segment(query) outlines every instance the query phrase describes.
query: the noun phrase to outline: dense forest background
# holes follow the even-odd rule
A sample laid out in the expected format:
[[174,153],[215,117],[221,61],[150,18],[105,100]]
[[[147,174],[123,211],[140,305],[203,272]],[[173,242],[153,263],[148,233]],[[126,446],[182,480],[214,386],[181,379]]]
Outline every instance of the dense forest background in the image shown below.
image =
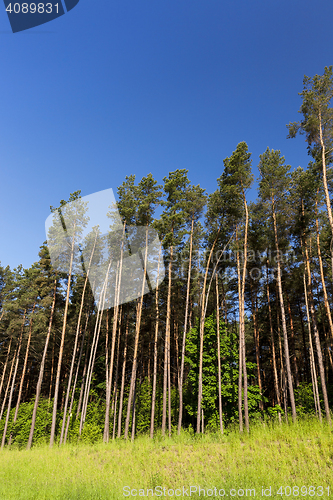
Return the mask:
[[[74,263],[75,243],[87,223],[79,191],[71,194],[67,204],[63,199],[57,208],[51,207],[52,213],[63,214],[73,206],[78,207],[67,235],[66,266],[53,267],[47,245],[41,245],[39,260],[28,269],[0,267],[0,431],[1,447],[14,444],[30,448],[33,443],[48,440],[51,445],[77,439],[94,441],[102,438],[106,442],[117,437],[134,438],[137,433],[173,433],[185,428],[198,433],[238,425],[241,432],[250,430],[251,419],[295,419],[311,413],[331,423],[330,406],[333,402],[333,326],[331,305],[333,298],[333,219],[331,210],[333,149],[333,110],[330,105],[333,94],[333,74],[331,66],[323,74],[304,78],[300,122],[288,124],[289,138],[304,133],[311,160],[306,170],[286,165],[282,152],[267,148],[260,157],[257,202],[248,202],[247,197],[254,180],[251,155],[245,142],[240,142],[225,163],[215,192],[207,194],[203,188],[191,184],[187,170],[176,170],[165,177],[160,187],[150,174],[137,182],[134,175],[127,176],[118,190],[117,206],[122,222],[122,231],[117,234],[122,247],[130,227],[154,228],[162,243],[157,269],[165,268],[165,278],[155,288],[131,301],[116,301],[110,308],[98,305],[87,260],[79,266]],[[120,251],[114,293],[119,294],[126,265]],[[102,258],[96,230],[86,237],[95,259]],[[141,252],[144,281],[147,275],[147,256],[143,245]]]

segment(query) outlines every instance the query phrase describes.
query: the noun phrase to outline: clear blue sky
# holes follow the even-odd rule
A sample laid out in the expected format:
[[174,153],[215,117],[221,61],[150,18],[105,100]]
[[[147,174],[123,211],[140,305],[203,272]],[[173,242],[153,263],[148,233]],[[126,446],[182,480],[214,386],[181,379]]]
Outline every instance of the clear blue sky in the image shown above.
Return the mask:
[[161,182],[167,172],[180,168],[188,168],[190,180],[212,192],[223,169],[223,159],[231,154],[238,142],[245,140],[253,154],[253,166],[256,176],[259,155],[268,147],[281,150],[292,167],[307,166],[308,159],[304,137],[287,141],[286,122],[298,120],[303,76],[323,73],[324,67],[333,63],[333,3],[328,0],[231,0],[82,0],[72,11],[46,25],[16,34],[11,33],[4,6],[0,5],[0,259],[2,265],[29,267],[37,258],[39,247],[45,239],[44,226],[51,205],[56,206],[72,192],[81,189],[83,195],[120,185],[126,175],[135,174],[138,180],[150,172]]

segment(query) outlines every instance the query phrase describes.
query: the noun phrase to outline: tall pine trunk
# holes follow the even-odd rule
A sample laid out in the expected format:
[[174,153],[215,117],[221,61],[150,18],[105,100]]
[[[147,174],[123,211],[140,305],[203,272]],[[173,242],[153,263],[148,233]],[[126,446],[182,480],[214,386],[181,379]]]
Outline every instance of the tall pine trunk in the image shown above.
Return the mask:
[[[132,402],[134,398],[134,393],[136,384],[137,362],[138,351],[142,312],[143,300],[144,294],[145,284],[147,276],[147,267],[148,245],[148,225],[146,228],[146,241],[144,263],[143,276],[141,294],[140,298],[138,299],[137,308],[136,320],[135,341],[133,359],[130,387],[126,418],[124,436],[127,440],[129,429],[130,415]],[[133,419],[134,421],[134,414]]]
[[0,420],[1,420],[3,415],[6,402],[7,398],[7,395],[9,391],[10,385],[10,383],[12,379],[12,375],[14,368],[16,357],[17,351],[19,344],[19,342],[18,342],[14,352],[13,358],[12,359],[11,366],[7,382],[3,401],[0,413]]
[[[21,400],[23,385],[25,379],[25,375],[27,366],[28,359],[31,340],[32,332],[32,320],[36,305],[36,301],[35,300],[33,307],[29,324],[29,333],[27,341],[26,350],[23,368],[21,375],[19,390],[16,406],[13,422],[15,425],[17,418],[20,404]],[[9,442],[9,446],[11,445],[12,439],[12,432],[10,435]]]
[[314,399],[316,413],[318,416],[321,423],[322,421],[322,417],[320,403],[318,385],[316,369],[314,355],[312,340],[311,330],[311,326],[309,310],[308,301],[308,295],[306,283],[306,278],[304,273],[303,277],[304,287],[305,302],[306,308],[309,337],[310,360],[311,378],[312,382]]
[[36,393],[33,412],[32,417],[32,421],[28,441],[27,445],[27,449],[31,449],[34,432],[37,413],[38,406],[41,390],[44,372],[45,363],[51,332],[52,326],[55,307],[56,297],[57,281],[57,277],[54,282],[53,297],[50,316],[47,334],[44,347],[43,355],[39,372],[39,375],[37,384]]
[[219,413],[219,424],[221,433],[223,434],[223,421],[222,400],[221,377],[221,361],[220,338],[220,327],[219,294],[218,279],[218,275],[217,270],[215,274],[216,278],[216,311],[217,333],[217,348],[218,370],[218,391]]
[[85,279],[82,293],[79,313],[74,344],[72,357],[70,370],[68,380],[66,396],[63,415],[63,419],[60,438],[60,445],[62,444],[63,440],[67,414],[67,410],[69,399],[72,382],[72,379],[77,351],[78,341],[81,328],[81,321],[84,303],[86,289],[88,281],[90,270],[91,265],[94,253],[97,240],[97,230],[96,232],[95,239],[93,248],[91,254]]
[[2,450],[5,444],[8,425],[10,415],[11,405],[13,395],[14,391],[17,372],[19,361],[20,354],[22,343],[23,333],[25,318],[26,310],[24,313],[24,319],[22,323],[22,326],[16,354],[15,365],[14,371],[11,383],[11,387],[8,401],[6,418],[3,433],[1,445]]
[[60,348],[59,353],[57,370],[55,386],[53,406],[52,421],[51,427],[50,442],[50,447],[54,445],[55,435],[58,400],[62,362],[65,339],[66,328],[67,324],[67,319],[69,303],[69,299],[71,284],[73,262],[74,256],[75,238],[76,220],[74,226],[74,232],[72,240],[71,252],[67,286],[65,308],[64,314]]
[[[165,338],[164,351],[164,364],[163,387],[163,400],[162,423],[162,435],[165,435],[166,424],[167,406],[167,400],[168,378],[168,372],[170,353],[170,332],[171,310],[171,278],[172,268],[173,250],[173,246],[171,246],[170,251],[170,257],[168,269],[168,286],[167,301],[166,324]],[[169,396],[170,399],[170,393]]]
[[[268,276],[268,260],[267,258],[266,269],[266,290],[268,306],[269,315],[270,331],[270,338],[272,357],[273,362],[274,384],[275,392],[276,396],[277,404],[281,407],[279,384],[277,366],[275,349],[274,334],[272,318],[271,307],[269,287]],[[281,414],[279,411],[278,414],[279,421],[281,424]]]
[[159,282],[160,262],[162,250],[161,246],[159,252],[158,265],[157,276],[155,296],[155,309],[156,313],[155,326],[154,349],[153,379],[152,396],[151,416],[150,433],[150,437],[153,438],[154,432],[155,413],[156,397],[157,373],[158,349],[158,343],[159,321]]
[[1,379],[0,386],[0,398],[1,396],[1,395],[4,383],[7,367],[10,353],[11,349],[12,342],[12,338],[11,336],[7,352],[6,358],[5,362]]
[[123,260],[123,256],[126,234],[126,220],[123,225],[123,231],[121,244],[120,257],[120,261],[118,261],[118,270],[115,291],[115,300],[113,321],[112,336],[111,349],[110,360],[109,373],[107,374],[106,387],[106,406],[104,428],[103,439],[104,443],[109,441],[110,413],[111,392],[112,386],[113,368],[116,337],[118,320],[120,291],[121,287],[122,272]]
[[118,414],[118,426],[117,437],[120,438],[121,434],[122,415],[123,407],[124,388],[125,384],[126,365],[127,359],[128,340],[129,324],[129,308],[127,305],[127,316],[126,320],[125,339],[125,343],[123,356],[122,375],[120,393],[119,407]]
[[202,400],[202,386],[203,364],[203,353],[204,335],[204,331],[206,308],[206,287],[209,268],[213,252],[219,236],[220,232],[220,228],[219,228],[209,254],[207,263],[205,273],[202,291],[201,298],[200,334],[199,360],[198,390],[198,397],[197,420],[197,424],[196,433],[200,433],[201,422],[202,416],[201,412]]
[[[318,219],[318,200],[316,196],[316,233],[317,251],[319,263],[322,288],[324,296],[324,300],[326,312],[329,323],[330,331],[330,344],[332,349],[333,329],[333,324],[331,311],[328,299],[324,273],[320,244],[319,226]],[[318,197],[318,190],[317,195]]]
[[331,425],[331,421],[325,377],[325,373],[318,329],[316,316],[313,299],[312,288],[312,284],[310,264],[306,239],[303,243],[304,247],[305,263],[307,274],[307,292],[308,296],[309,306],[312,322],[313,331],[317,354],[319,371],[320,375],[322,390],[324,401],[325,410],[327,422]]
[[277,280],[281,314],[283,335],[284,339],[284,352],[289,392],[291,406],[292,412],[292,416],[293,422],[296,422],[296,410],[292,378],[290,362],[289,347],[285,312],[283,295],[281,275],[280,251],[279,249],[277,229],[276,217],[274,201],[274,197],[272,195],[272,212],[274,229],[275,243],[276,252],[277,258]]
[[185,359],[186,337],[187,333],[188,313],[189,306],[190,288],[191,277],[192,259],[193,236],[194,226],[194,217],[192,217],[190,238],[189,261],[187,282],[186,301],[185,310],[184,329],[183,333],[182,346],[181,361],[179,383],[179,407],[178,430],[179,435],[182,426],[183,404],[183,388],[184,366]]

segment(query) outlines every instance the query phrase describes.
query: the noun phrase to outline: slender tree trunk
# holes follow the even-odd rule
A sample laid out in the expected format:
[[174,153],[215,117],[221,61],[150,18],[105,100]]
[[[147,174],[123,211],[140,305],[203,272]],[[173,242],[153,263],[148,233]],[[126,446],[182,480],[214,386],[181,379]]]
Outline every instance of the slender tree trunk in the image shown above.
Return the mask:
[[[279,387],[278,374],[276,360],[275,345],[274,338],[274,334],[272,318],[269,287],[268,276],[268,259],[267,257],[266,268],[266,290],[268,305],[269,316],[270,330],[270,338],[272,354],[273,367],[274,379],[274,384],[277,403],[281,408],[280,392]],[[281,424],[281,414],[279,411],[278,414],[279,421]]]
[[2,400],[2,405],[0,415],[0,421],[2,418],[3,414],[7,398],[7,395],[10,387],[10,383],[12,378],[12,375],[15,363],[17,351],[19,344],[18,342],[16,349],[15,349],[11,364],[11,366],[8,379],[7,381],[6,388],[3,401]]
[[[283,360],[282,344],[281,337],[280,318],[278,310],[277,311],[277,322],[278,330],[279,352],[280,361],[281,379],[281,389],[282,391],[284,408],[285,416],[286,423],[288,424],[288,406],[287,402],[288,398],[287,390],[286,377],[284,365]],[[278,298],[278,286],[276,283],[276,294]]]
[[48,328],[47,334],[44,347],[43,355],[40,368],[36,391],[32,420],[28,441],[27,445],[27,449],[31,448],[32,444],[38,407],[42,384],[44,372],[45,363],[50,337],[55,307],[56,298],[57,282],[57,277],[54,281],[53,298]]
[[53,386],[54,365],[55,363],[55,353],[56,335],[56,330],[54,330],[53,340],[52,351],[51,371],[50,376],[50,383],[48,401],[48,406],[50,405],[52,392]]
[[81,361],[84,344],[85,336],[87,328],[89,317],[89,312],[87,312],[86,322],[82,338],[80,350],[79,357],[76,370],[75,377],[73,385],[72,394],[68,414],[66,427],[64,437],[64,444],[66,443],[67,439],[70,422],[72,414],[72,410],[74,401],[75,393],[77,382],[80,365]]
[[303,313],[300,304],[298,300],[299,317],[300,317],[302,333],[303,342],[303,346],[304,366],[306,381],[310,380],[309,379],[309,375],[308,370],[309,365],[308,354],[306,345],[305,334],[304,324],[303,317]]
[[[257,307],[256,303],[257,301],[257,297],[253,298],[253,282],[251,278],[250,279],[251,305],[252,307],[253,328],[255,348],[256,357],[257,371],[258,384],[261,397],[262,395],[262,384],[260,368],[260,351],[259,332],[257,318]],[[262,399],[259,403],[259,407],[262,412],[264,408]],[[257,296],[257,291],[256,294]]]
[[[112,263],[112,259],[110,259],[105,278],[99,299],[97,307],[97,312],[95,325],[93,338],[85,382],[85,385],[83,398],[79,432],[80,436],[82,432],[86,416],[89,397],[91,383],[92,377],[95,361],[97,349],[100,333],[101,325],[103,317],[103,313],[105,306],[105,300],[110,269]],[[116,291],[117,289],[117,283],[116,285]]]
[[202,394],[202,385],[203,363],[203,354],[204,332],[205,317],[206,305],[206,288],[208,273],[212,255],[220,233],[220,229],[219,227],[217,234],[210,251],[206,267],[201,297],[201,306],[200,329],[200,337],[199,360],[199,365],[198,388],[198,397],[197,420],[197,427],[196,432],[200,433],[201,416]]
[[136,391],[137,393],[136,386],[136,380],[135,382],[134,392],[133,396],[132,413],[132,424],[131,439],[132,443],[134,441],[135,435],[136,415]]
[[[21,329],[19,340],[13,356],[11,367],[4,397],[1,410],[0,417],[1,421],[4,410],[8,392],[9,391],[10,383],[12,379],[12,375],[15,363],[15,361],[17,358],[17,353],[19,354],[21,347],[24,327],[26,315],[26,308],[24,311]],[[14,370],[15,376],[16,378],[16,373]],[[15,382],[14,376],[13,378],[14,382]]]
[[120,438],[121,434],[122,415],[123,407],[123,401],[125,381],[126,367],[127,355],[128,343],[129,321],[129,308],[127,305],[127,317],[126,321],[125,340],[124,352],[123,356],[122,377],[120,392],[119,408],[118,413],[118,428],[117,437]]
[[115,437],[116,427],[117,412],[117,408],[118,386],[118,382],[119,374],[118,376],[119,358],[120,347],[121,337],[121,333],[122,311],[122,305],[120,308],[119,321],[118,338],[117,353],[116,364],[115,385],[115,389],[114,387],[115,393],[114,413],[113,418],[113,427],[112,438],[114,441]]
[[[243,339],[242,334],[241,313],[242,315],[241,306],[241,288],[240,265],[240,261],[238,248],[236,252],[237,254],[237,274],[238,294],[239,316],[239,364],[238,387],[238,405],[239,425],[239,429],[242,434],[243,430],[243,413],[242,409],[243,405],[243,394],[242,396],[243,388],[243,384],[242,380],[243,372]],[[236,241],[238,245],[238,236],[236,231]]]
[[330,226],[333,239],[333,221],[329,191],[327,181],[326,157],[326,151],[325,144],[323,139],[322,122],[321,110],[319,108],[319,129],[320,139],[322,158],[323,180],[324,191],[327,210]]
[[[88,359],[89,345],[91,332],[89,330],[87,342],[87,346],[86,348],[84,365],[83,369],[81,385],[79,399],[76,416],[76,420],[77,419],[81,411],[81,409],[83,398],[87,369],[88,363]],[[88,314],[87,316],[86,322],[86,326],[87,328],[88,320]]]
[[223,435],[223,421],[222,400],[221,377],[221,361],[220,338],[220,322],[219,299],[218,275],[217,275],[217,271],[215,275],[216,279],[216,310],[217,332],[217,348],[218,370],[218,390],[219,412],[219,420],[220,430]]
[[[110,361],[109,374],[107,379],[106,394],[106,407],[104,428],[103,439],[104,442],[109,442],[110,413],[110,406],[111,394],[113,371],[114,357],[115,347],[117,328],[119,308],[119,301],[122,275],[123,255],[125,241],[125,237],[126,221],[123,225],[123,230],[121,246],[121,255],[119,263],[118,276],[115,291],[115,301],[113,321],[112,338]],[[144,277],[145,280],[145,274]]]
[[[136,383],[137,361],[139,341],[140,329],[141,325],[142,309],[145,284],[147,277],[147,265],[148,243],[148,225],[146,231],[146,245],[145,250],[144,265],[142,285],[141,295],[138,301],[137,306],[136,325],[134,350],[132,370],[131,380],[130,387],[126,418],[124,436],[126,440],[128,437],[129,426],[131,407],[132,401],[134,396],[134,392]],[[134,414],[133,417],[134,420]]]
[[164,366],[163,389],[163,401],[162,424],[162,435],[165,435],[166,422],[167,406],[167,401],[168,379],[169,368],[170,350],[170,332],[171,310],[171,278],[172,268],[173,250],[173,246],[171,246],[170,251],[170,257],[168,271],[168,289],[167,302],[166,325],[165,335],[164,356]]
[[313,302],[311,273],[309,257],[308,253],[307,244],[305,239],[303,243],[304,248],[305,260],[305,264],[307,272],[308,279],[307,284],[307,290],[308,296],[313,329],[314,338],[317,352],[318,364],[320,376],[325,408],[326,418],[331,427],[331,420],[327,392],[324,367],[323,363],[322,354],[318,329],[317,324],[316,315]]
[[106,319],[106,334],[105,353],[105,360],[106,378],[106,387],[108,387],[108,380],[109,360],[109,310],[107,310]]
[[12,338],[11,336],[7,352],[6,359],[3,370],[0,386],[0,398],[2,392],[4,381],[7,368],[9,357],[11,349],[12,342]]
[[182,345],[181,362],[179,382],[179,408],[178,431],[179,436],[182,425],[183,403],[183,388],[184,366],[185,357],[186,337],[187,333],[188,313],[189,306],[190,288],[191,277],[192,259],[193,238],[194,224],[194,217],[192,217],[190,239],[189,260],[186,297],[185,314],[184,327]]
[[157,283],[155,294],[155,306],[156,314],[155,327],[154,350],[154,357],[153,376],[152,399],[151,414],[150,437],[153,438],[154,432],[155,411],[156,397],[157,373],[158,348],[158,342],[159,320],[159,282],[160,262],[162,250],[160,246],[158,262],[157,278],[156,285]]
[[281,273],[280,254],[278,242],[277,228],[275,208],[274,202],[274,198],[272,195],[272,210],[274,229],[275,240],[275,244],[277,256],[277,277],[280,306],[281,311],[282,327],[284,339],[284,350],[287,373],[290,400],[292,412],[292,416],[293,422],[296,422],[296,410],[294,394],[291,371],[289,350],[287,330],[285,312],[283,295],[282,286]]
[[[25,319],[22,324],[22,327],[16,354],[15,366],[12,380],[11,384],[11,388],[8,402],[6,418],[4,428],[2,439],[1,448],[2,450],[5,444],[5,443],[8,425],[10,415],[11,405],[14,390],[18,366],[19,362],[20,352],[22,344],[23,331]],[[25,310],[24,317],[25,317],[26,312]]]
[[74,344],[72,357],[70,370],[68,378],[68,382],[65,402],[64,409],[62,426],[60,438],[60,445],[62,445],[65,428],[67,414],[67,410],[69,399],[72,382],[72,378],[74,370],[75,360],[78,348],[78,341],[81,328],[81,321],[84,303],[86,289],[87,285],[92,261],[95,250],[97,239],[97,230],[96,232],[95,239],[93,248],[91,254],[85,279],[82,293],[79,313]]
[[[316,234],[317,250],[319,262],[321,280],[323,293],[324,295],[324,300],[326,312],[329,323],[330,332],[330,336],[331,340],[329,341],[332,349],[333,329],[333,325],[331,311],[329,303],[328,298],[325,280],[323,267],[321,251],[320,244],[319,225],[318,218],[318,200],[316,196]],[[317,193],[318,196],[318,190]]]
[[[32,309],[29,327],[29,334],[28,336],[26,350],[24,362],[20,383],[19,390],[16,407],[13,422],[15,425],[17,418],[20,404],[21,400],[23,385],[24,382],[27,365],[28,359],[31,340],[32,330],[32,320],[36,305],[36,301],[35,301]],[[10,446],[12,441],[12,434],[11,432],[8,445]]]
[[92,377],[94,366],[98,343],[99,339],[104,307],[106,288],[106,284],[110,267],[109,265],[106,278],[103,287],[100,298],[94,331],[93,339],[92,343],[87,372],[85,380],[85,386],[83,399],[79,433],[81,435],[83,428],[86,416],[89,396]]
[[[171,373],[170,368],[171,370],[170,350],[170,342],[169,340],[169,344],[168,363],[168,367],[167,365],[168,371],[168,425],[169,437],[171,437]],[[170,341],[170,337],[169,335],[169,339]]]
[[224,289],[223,280],[221,280],[222,301],[221,303],[223,312],[224,312],[224,321],[226,326],[228,326],[228,317],[227,306],[226,295]]
[[74,227],[74,232],[72,240],[70,262],[67,287],[65,307],[62,331],[60,348],[59,353],[57,370],[55,388],[54,395],[53,408],[51,429],[50,440],[50,447],[52,447],[54,443],[55,435],[56,422],[57,412],[58,398],[60,382],[60,378],[62,365],[62,361],[64,346],[68,311],[70,290],[71,284],[73,261],[74,255],[75,237],[76,221]]
[[286,294],[287,302],[289,318],[290,323],[291,339],[292,358],[294,370],[294,375],[295,383],[296,387],[299,387],[299,377],[298,370],[296,353],[295,346],[295,340],[294,329],[293,324],[291,307],[289,297],[287,292]]
[[322,417],[320,403],[318,386],[316,369],[315,364],[313,347],[312,343],[311,326],[309,310],[308,301],[308,295],[306,283],[306,278],[304,273],[303,277],[304,289],[306,310],[309,335],[310,360],[311,375],[313,390],[314,400],[316,413],[318,416],[321,423],[322,421]]
[[242,325],[243,357],[244,386],[244,408],[245,424],[248,434],[249,432],[249,424],[248,401],[248,389],[246,359],[245,331],[245,321],[244,317],[245,313],[244,311],[245,307],[245,285],[246,279],[247,257],[247,249],[248,231],[249,217],[247,204],[244,190],[242,185],[243,200],[244,204],[245,214],[244,246],[243,267],[242,279],[241,312],[242,313],[241,318]]

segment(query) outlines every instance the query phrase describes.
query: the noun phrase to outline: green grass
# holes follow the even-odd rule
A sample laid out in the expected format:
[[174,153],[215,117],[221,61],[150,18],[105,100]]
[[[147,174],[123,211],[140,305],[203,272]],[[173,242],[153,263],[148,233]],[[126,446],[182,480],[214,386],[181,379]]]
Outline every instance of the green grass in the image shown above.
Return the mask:
[[[197,437],[184,432],[181,436],[163,439],[159,434],[152,442],[147,436],[138,437],[134,443],[117,440],[106,445],[102,443],[91,445],[68,445],[60,448],[56,446],[51,450],[47,447],[36,447],[29,451],[24,450],[6,449],[0,452],[0,500],[43,499],[47,500],[108,499],[135,498],[123,495],[123,487],[128,486],[133,489],[145,489],[160,486],[170,489],[186,487],[197,486],[204,488],[224,488],[226,497],[231,498],[230,489],[256,489],[256,497],[262,498],[262,488],[272,487],[272,498],[287,498],[276,493],[280,486],[320,486],[333,488],[333,431],[325,424],[320,425],[315,419],[301,421],[295,425],[280,425],[257,424],[251,427],[251,434],[240,436],[236,430],[225,435],[211,434]],[[316,489],[314,497],[328,498],[327,490],[320,496],[321,490]],[[203,498],[203,494],[192,493],[191,498]],[[295,499],[297,488],[292,492],[290,497]],[[161,498],[173,498],[163,494]],[[236,493],[235,498],[241,498]]]

